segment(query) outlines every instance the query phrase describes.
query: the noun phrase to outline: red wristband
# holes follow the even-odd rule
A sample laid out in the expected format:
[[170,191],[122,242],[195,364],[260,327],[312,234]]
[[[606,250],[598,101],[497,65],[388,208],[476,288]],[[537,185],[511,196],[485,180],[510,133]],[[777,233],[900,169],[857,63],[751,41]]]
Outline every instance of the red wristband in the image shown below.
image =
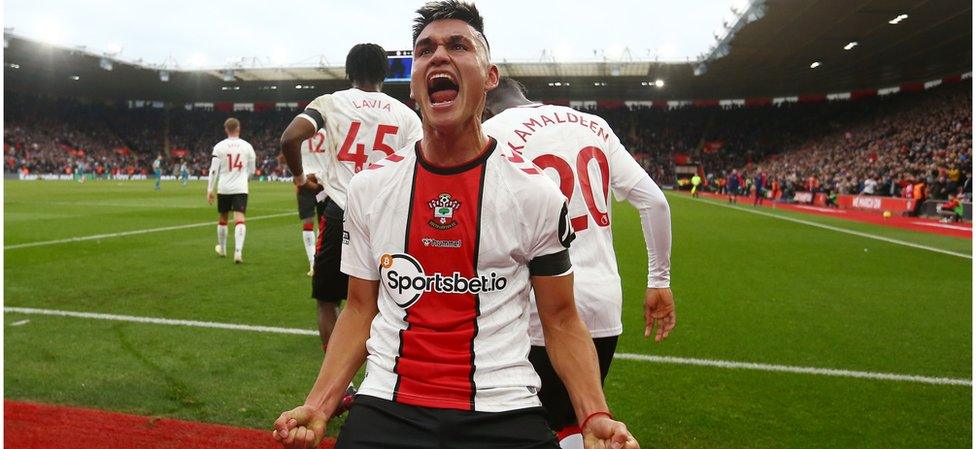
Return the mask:
[[599,411],[591,414],[584,419],[580,426],[581,431],[586,429],[586,426],[590,420],[594,417],[598,415],[606,415],[608,418],[613,419],[613,417],[611,413],[607,411]]

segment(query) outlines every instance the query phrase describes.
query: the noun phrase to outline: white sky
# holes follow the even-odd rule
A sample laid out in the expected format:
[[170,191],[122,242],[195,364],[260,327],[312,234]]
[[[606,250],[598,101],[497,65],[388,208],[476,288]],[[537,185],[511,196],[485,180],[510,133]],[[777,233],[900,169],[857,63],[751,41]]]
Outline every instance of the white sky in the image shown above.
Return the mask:
[[[223,67],[234,60],[258,58],[257,66],[297,65],[314,66],[324,56],[329,66],[343,65],[348,48],[359,42],[375,42],[389,50],[410,49],[413,13],[425,0],[405,1],[355,0],[286,1],[250,0],[129,0],[5,0],[4,5],[4,25],[16,34],[65,46],[83,46],[96,53],[122,50],[117,57],[128,61],[142,59],[144,64],[178,64],[180,68]],[[539,61],[544,49],[561,62],[619,59],[624,48],[629,48],[633,59],[679,61],[696,57],[714,43],[714,35],[731,16],[730,6],[737,5],[741,10],[749,0],[611,0],[581,1],[481,0],[476,2],[485,19],[485,32],[491,44],[493,60]]]

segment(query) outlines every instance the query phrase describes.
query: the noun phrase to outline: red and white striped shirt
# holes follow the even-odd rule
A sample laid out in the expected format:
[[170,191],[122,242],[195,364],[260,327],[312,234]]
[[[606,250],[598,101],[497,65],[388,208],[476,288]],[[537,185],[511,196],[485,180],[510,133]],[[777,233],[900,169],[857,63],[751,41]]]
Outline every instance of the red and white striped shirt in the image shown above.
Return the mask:
[[420,153],[420,142],[403,149],[353,177],[348,193],[341,267],[349,276],[379,281],[378,314],[372,322],[368,344],[367,373],[358,393],[417,406],[496,412],[538,406],[539,379],[527,358],[530,345],[528,336],[530,275],[553,276],[572,272],[566,249],[574,236],[568,221],[565,200],[556,187],[533,165],[491,141],[480,157],[462,166],[443,168],[425,161]]

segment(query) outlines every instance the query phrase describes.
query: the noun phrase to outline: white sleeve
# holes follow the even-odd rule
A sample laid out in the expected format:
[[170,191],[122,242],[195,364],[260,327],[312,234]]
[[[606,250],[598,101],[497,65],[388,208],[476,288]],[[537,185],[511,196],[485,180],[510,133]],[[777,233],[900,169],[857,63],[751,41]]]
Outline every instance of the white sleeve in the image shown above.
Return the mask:
[[212,192],[216,186],[217,180],[219,175],[221,159],[219,155],[217,150],[215,148],[213,155],[209,172],[208,181],[208,186],[207,191]]
[[346,207],[344,214],[340,270],[347,275],[367,280],[379,280],[379,261],[374,261],[371,255],[370,234],[366,225],[364,204],[359,197],[363,189],[354,187],[358,178],[354,177],[348,190]]
[[306,106],[305,110],[297,116],[310,122],[314,126],[316,131],[320,130],[325,126],[325,122],[324,118],[327,110],[327,105],[331,100],[331,94],[327,94],[316,98]]
[[248,176],[253,176],[256,171],[256,154],[251,146],[249,153],[249,159],[247,168],[248,172]]
[[670,269],[671,233],[670,212],[667,200],[662,191],[646,173],[644,178],[630,189],[625,198],[638,209],[648,255],[648,288],[665,288],[670,287]]
[[572,272],[572,267],[567,249],[575,238],[575,234],[569,221],[566,200],[553,182],[546,180],[539,184],[545,187],[526,196],[534,199],[537,206],[530,204],[530,208],[525,210],[528,214],[528,225],[532,227],[530,235],[533,240],[528,243],[529,252],[527,256],[530,275],[535,276],[559,276],[566,275]]
[[649,177],[647,173],[626,149],[622,145],[617,137],[613,136],[610,149],[609,162],[611,174],[611,178],[610,183],[616,199],[621,201],[627,198],[629,191],[642,180]]
[[408,123],[410,124],[408,133],[406,135],[406,142],[401,146],[406,146],[422,138],[422,124],[420,120],[414,112],[407,107]]

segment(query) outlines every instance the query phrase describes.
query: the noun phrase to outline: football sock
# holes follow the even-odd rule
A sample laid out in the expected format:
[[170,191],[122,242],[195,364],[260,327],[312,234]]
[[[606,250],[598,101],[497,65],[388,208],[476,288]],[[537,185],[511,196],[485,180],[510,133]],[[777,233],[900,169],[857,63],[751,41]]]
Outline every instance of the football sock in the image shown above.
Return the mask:
[[561,449],[584,449],[583,438],[581,434],[581,430],[577,425],[573,424],[568,426],[557,432],[557,436],[559,443]]
[[218,245],[222,250],[226,248],[226,244],[227,236],[228,231],[226,222],[222,222],[217,224],[217,233]]
[[245,222],[241,221],[236,223],[235,230],[235,254],[242,253],[243,248],[245,239],[246,231]]
[[302,232],[302,237],[304,244],[306,254],[309,262],[309,266],[312,267],[314,264],[315,248],[315,240],[316,242],[315,234],[313,230],[306,228],[311,227],[310,223]]

